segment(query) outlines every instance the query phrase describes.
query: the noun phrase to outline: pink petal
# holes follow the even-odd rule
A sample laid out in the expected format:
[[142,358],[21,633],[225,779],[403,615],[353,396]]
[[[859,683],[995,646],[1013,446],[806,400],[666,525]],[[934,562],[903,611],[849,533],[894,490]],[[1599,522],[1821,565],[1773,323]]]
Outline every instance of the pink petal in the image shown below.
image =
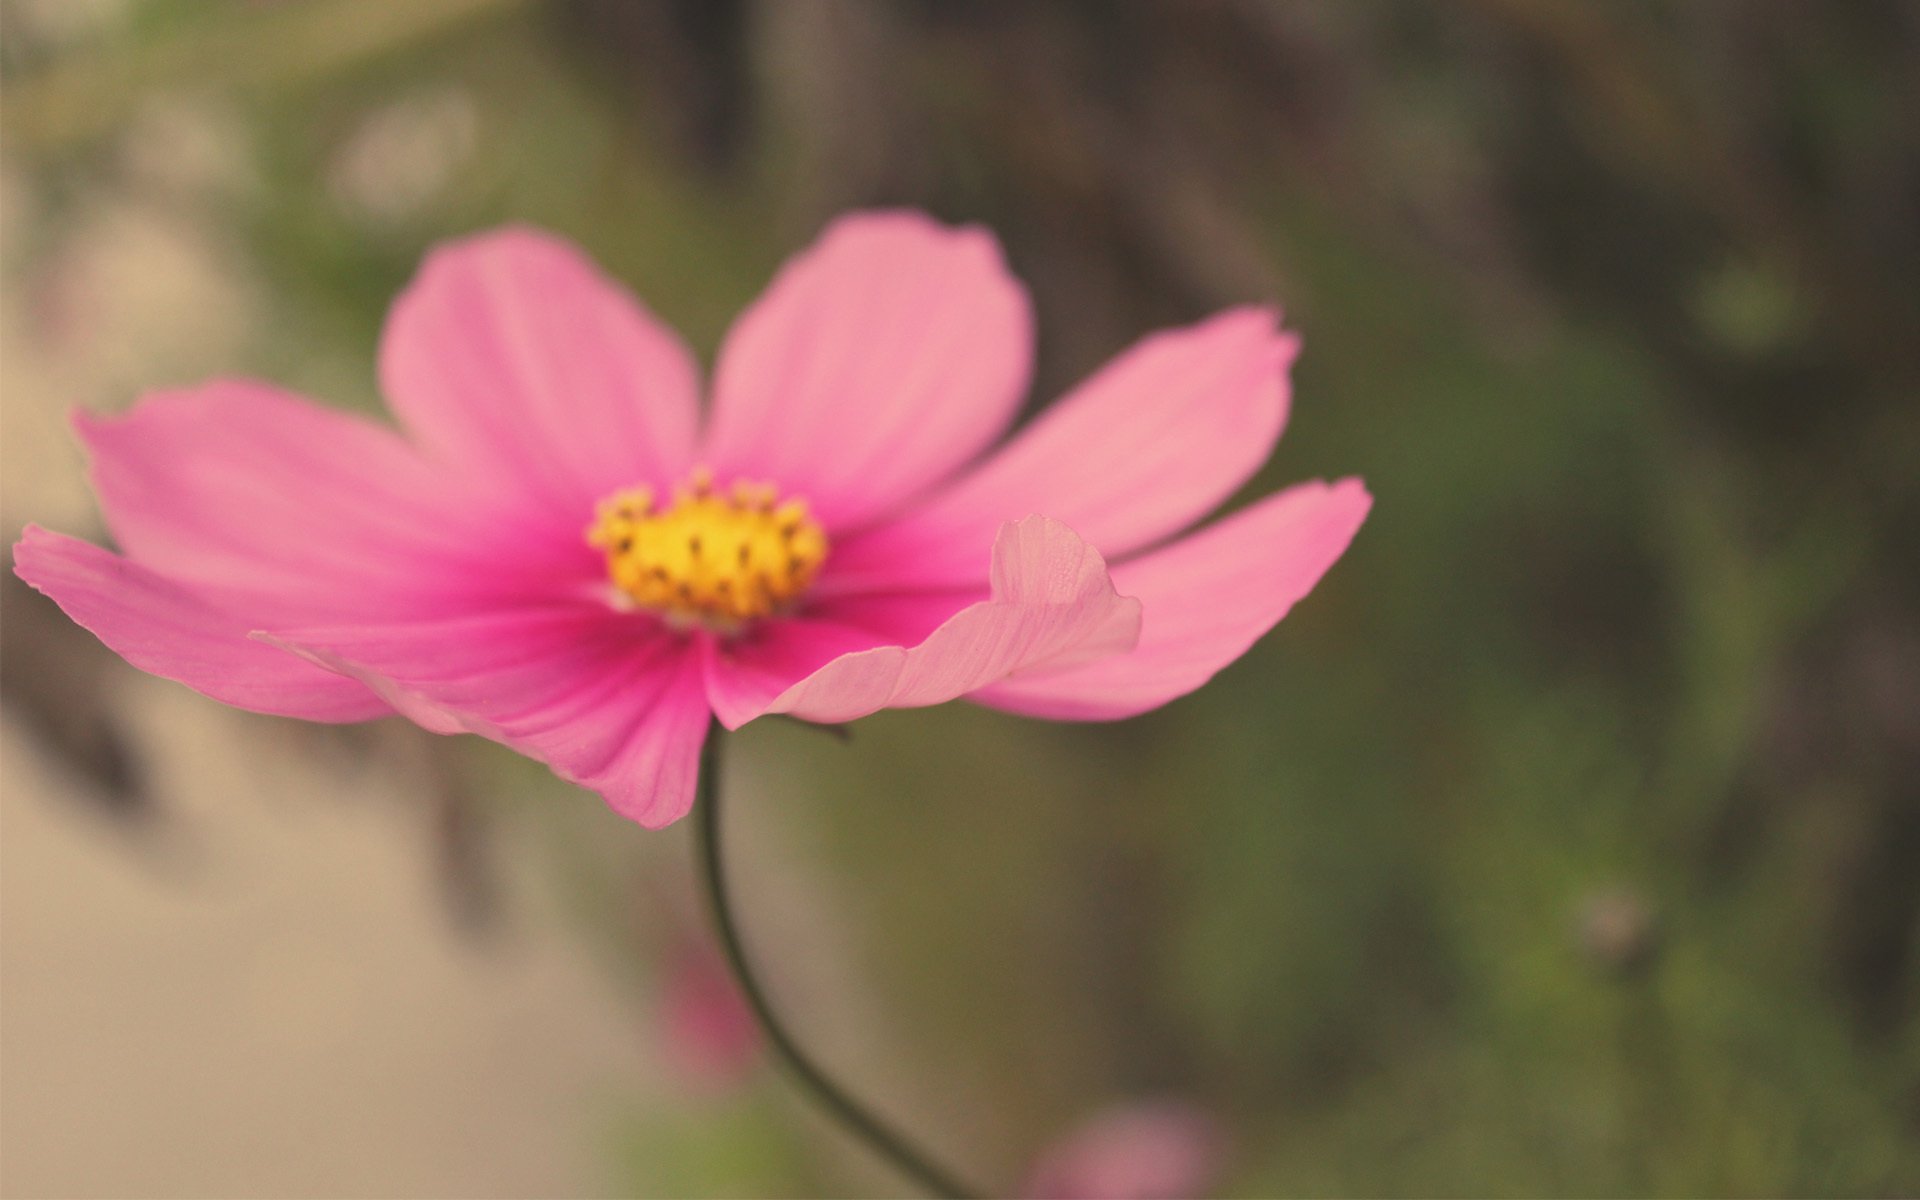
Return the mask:
[[1021,1193],[1033,1200],[1176,1200],[1203,1195],[1218,1179],[1227,1141],[1219,1122],[1196,1106],[1175,1099],[1119,1105],[1099,1113],[1049,1149],[1036,1164]]
[[998,708],[1051,719],[1113,720],[1149,710],[1196,689],[1243,653],[1307,594],[1350,544],[1372,503],[1361,481],[1349,478],[1330,485],[1318,481],[1297,485],[1168,546],[1113,569],[1115,588],[1140,600],[1144,612],[1138,646],[1131,653],[1069,669],[1026,674],[975,693],[973,699]]
[[536,499],[557,522],[577,531],[591,519],[595,501],[624,486],[672,484],[689,470],[698,416],[698,369],[681,341],[566,241],[530,229],[510,228],[437,248],[391,311],[381,348],[380,377],[390,404],[426,450],[478,477]]
[[942,703],[1024,670],[1088,662],[1130,649],[1139,634],[1139,602],[1116,593],[1100,554],[1060,521],[1035,516],[1007,524],[993,545],[990,598],[959,611],[915,647],[883,646],[841,656],[788,688],[768,706],[768,711],[789,713],[809,720],[836,724],[888,707],[914,707]]
[[464,494],[392,430],[257,382],[231,380],[150,395],[121,418],[76,417],[76,426],[91,455],[93,484],[115,539],[130,557],[184,586],[205,586],[252,598],[244,605],[254,626],[386,618],[465,603],[525,586],[551,587],[555,575],[599,573],[598,563],[575,536],[561,542],[520,533],[494,496]]
[[283,650],[248,639],[249,621],[203,589],[185,588],[143,566],[85,542],[30,526],[14,549],[14,570],[25,581],[54,600],[69,616],[138,668],[185,684],[217,700],[252,711],[327,722],[358,721],[386,714],[391,709],[359,682],[319,668]]
[[1278,332],[1271,310],[1246,308],[1227,311],[1197,325],[1147,337],[1076,388],[981,465],[897,521],[835,547],[842,574],[897,583],[963,580],[977,575],[979,555],[1001,522],[1028,512],[1044,512],[1068,524],[1111,559],[1189,526],[1231,494],[1267,460],[1286,420],[1289,396],[1288,370],[1298,350],[1297,338]]
[[1030,305],[1020,284],[1008,274],[992,235],[978,228],[950,229],[914,212],[884,212],[846,216],[829,227],[814,246],[790,262],[730,331],[719,357],[705,458],[722,475],[764,479],[805,495],[831,532],[868,519],[944,478],[992,441],[1011,421],[1028,381],[1032,338]]
[[561,777],[600,793],[616,811],[653,829],[683,817],[693,803],[699,753],[711,716],[701,684],[700,660],[689,641],[667,632],[651,618],[613,612],[595,603],[584,604],[381,626],[280,630],[260,635],[330,668],[361,680],[403,712],[431,728],[465,730],[499,741],[549,765]]
[[815,611],[763,624],[738,638],[707,642],[706,687],[716,717],[731,730],[763,714],[785,690],[839,657],[877,647],[917,645],[949,618],[986,595],[983,589],[929,593],[843,597],[819,605]]

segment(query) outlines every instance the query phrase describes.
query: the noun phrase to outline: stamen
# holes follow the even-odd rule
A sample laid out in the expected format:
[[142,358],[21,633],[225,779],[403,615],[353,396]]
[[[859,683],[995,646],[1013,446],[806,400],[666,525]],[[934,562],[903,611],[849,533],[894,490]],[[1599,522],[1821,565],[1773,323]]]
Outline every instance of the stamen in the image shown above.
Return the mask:
[[672,492],[672,503],[657,509],[651,489],[637,488],[611,496],[597,505],[596,520],[586,532],[588,543],[604,552],[611,582],[638,607],[655,611],[679,627],[701,626],[729,634],[792,605],[812,583],[828,553],[827,538],[802,499],[782,499],[772,484],[743,480],[717,491],[711,471],[700,467]]

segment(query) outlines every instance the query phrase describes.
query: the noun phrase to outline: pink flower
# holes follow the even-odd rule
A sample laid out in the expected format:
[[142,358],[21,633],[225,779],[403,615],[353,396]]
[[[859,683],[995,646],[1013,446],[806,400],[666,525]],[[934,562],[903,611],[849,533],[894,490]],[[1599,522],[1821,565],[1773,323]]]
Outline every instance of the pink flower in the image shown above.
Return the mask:
[[1179,1101],[1163,1100],[1120,1105],[1098,1113],[1044,1153],[1029,1174],[1022,1193],[1033,1200],[1176,1200],[1200,1196],[1217,1182],[1226,1139],[1216,1122],[1199,1109]]
[[691,1087],[720,1092],[743,1083],[761,1059],[764,1044],[757,1022],[718,948],[690,934],[677,941],[665,957],[659,997],[659,1028],[664,1056],[679,1077]]
[[1243,308],[1140,342],[990,454],[1018,410],[1031,367],[1030,305],[987,232],[894,211],[846,216],[782,271],[725,338],[703,421],[696,364],[681,341],[565,242],[525,228],[481,235],[436,249],[390,313],[378,373],[402,431],[313,404],[262,383],[232,380],[150,395],[123,418],[78,418],[108,526],[124,555],[33,527],[15,548],[15,571],[135,665],[247,710],[339,723],[400,712],[435,732],[478,732],[537,758],[648,827],[674,822],[692,805],[699,750],[714,716],[729,729],[771,712],[827,723],[960,697],[1039,717],[1110,720],[1150,710],[1201,685],[1280,619],[1344,551],[1371,503],[1358,480],[1296,485],[1194,534],[1167,542],[1239,487],[1266,459],[1285,422],[1294,340],[1267,309]]

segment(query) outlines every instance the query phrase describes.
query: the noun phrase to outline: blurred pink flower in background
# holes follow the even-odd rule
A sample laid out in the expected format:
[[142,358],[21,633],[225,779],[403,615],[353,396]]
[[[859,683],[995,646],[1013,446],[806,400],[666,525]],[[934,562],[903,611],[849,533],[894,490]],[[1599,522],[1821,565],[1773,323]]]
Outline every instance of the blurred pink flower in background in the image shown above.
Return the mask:
[[1296,485],[1191,535],[1171,540],[1241,486],[1267,458],[1286,421],[1295,342],[1268,309],[1244,308],[1142,340],[993,452],[1026,394],[1032,354],[1031,306],[988,233],[891,211],[846,216],[785,268],[724,339],[703,421],[697,366],[681,340],[563,240],[522,228],[481,235],[437,249],[393,308],[380,346],[380,381],[404,433],[253,382],[230,380],[151,395],[122,418],[80,417],[96,492],[121,555],[31,526],[15,550],[16,571],[133,664],[244,709],[338,723],[398,712],[437,732],[478,732],[537,758],[648,827],[674,822],[692,805],[700,749],[714,718],[729,729],[771,712],[827,723],[960,697],[1050,719],[1113,719],[1146,711],[1197,688],[1279,620],[1347,548],[1371,502],[1358,480]]
[[1031,1171],[1021,1193],[1030,1200],[1181,1200],[1201,1196],[1217,1182],[1226,1152],[1226,1138],[1218,1123],[1195,1105],[1176,1100],[1156,1100],[1119,1105],[1097,1113],[1043,1153]]
[[657,1019],[662,1051],[668,1065],[682,1082],[696,1090],[713,1092],[726,1091],[746,1081],[761,1060],[764,1043],[752,1013],[718,949],[704,938],[690,933],[669,948],[660,966]]

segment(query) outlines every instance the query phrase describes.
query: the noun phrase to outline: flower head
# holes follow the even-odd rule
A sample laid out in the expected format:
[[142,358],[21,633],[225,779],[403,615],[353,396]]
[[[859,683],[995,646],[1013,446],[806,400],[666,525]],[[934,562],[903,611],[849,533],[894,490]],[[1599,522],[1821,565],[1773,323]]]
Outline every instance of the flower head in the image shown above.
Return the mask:
[[658,1031],[665,1060],[684,1084],[695,1090],[722,1092],[745,1082],[763,1055],[763,1036],[751,1010],[719,950],[706,941],[685,935],[668,948],[661,967],[663,974],[658,1002]]
[[337,723],[399,712],[434,731],[480,733],[537,758],[649,827],[676,821],[692,804],[699,751],[713,718],[730,729],[770,712],[828,723],[961,697],[1042,718],[1111,719],[1143,712],[1197,688],[1280,619],[1344,551],[1371,503],[1358,480],[1298,485],[1174,541],[1263,464],[1285,421],[1295,340],[1267,309],[1237,309],[1137,344],[999,447],[1027,388],[1032,339],[1029,304],[989,234],[902,211],[845,216],[782,271],[724,339],[703,420],[696,364],[681,341],[563,240],[524,228],[485,234],[437,248],[393,308],[380,346],[380,379],[400,430],[316,405],[262,383],[232,380],[150,395],[122,418],[78,418],[103,511],[121,554],[33,527],[15,548],[15,571],[135,665],[244,709]]
[[1220,1124],[1199,1107],[1174,1098],[1119,1104],[1100,1111],[1044,1151],[1029,1173],[1021,1194],[1036,1200],[1170,1200],[1201,1196],[1217,1182],[1226,1153],[1226,1136]]

